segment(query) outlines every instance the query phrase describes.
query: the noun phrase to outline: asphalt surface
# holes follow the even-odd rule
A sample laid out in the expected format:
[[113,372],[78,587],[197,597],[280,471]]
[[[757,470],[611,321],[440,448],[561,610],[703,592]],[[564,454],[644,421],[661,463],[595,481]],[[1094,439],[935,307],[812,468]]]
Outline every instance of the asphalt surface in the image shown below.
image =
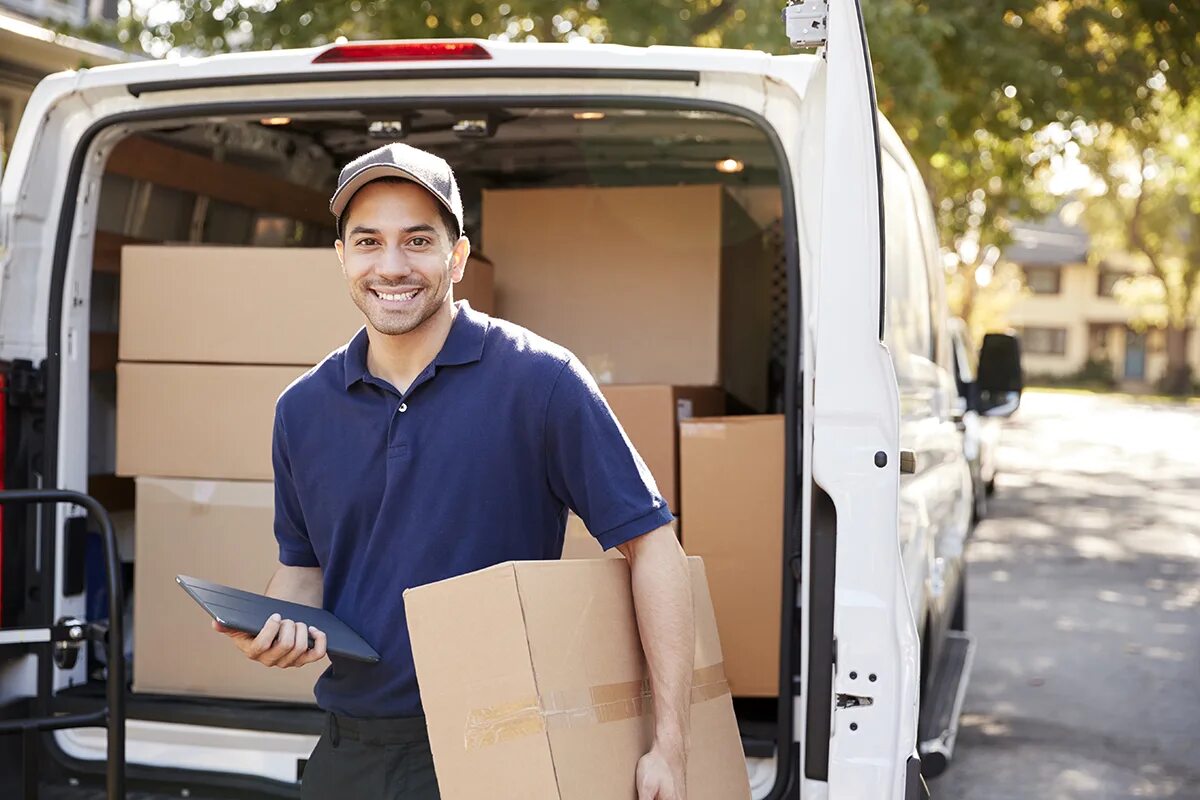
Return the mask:
[[1128,798],[1200,799],[1200,406],[1164,405],[1112,397],[1029,392],[1003,433],[997,494],[968,548],[968,628],[978,637],[975,664],[965,704],[955,759],[946,774],[929,784],[934,800],[1112,800]]

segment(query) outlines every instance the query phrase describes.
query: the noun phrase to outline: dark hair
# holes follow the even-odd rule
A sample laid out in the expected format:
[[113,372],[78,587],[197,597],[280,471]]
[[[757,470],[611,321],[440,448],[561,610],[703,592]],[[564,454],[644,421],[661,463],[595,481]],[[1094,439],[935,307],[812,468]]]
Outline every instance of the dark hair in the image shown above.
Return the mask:
[[[463,233],[458,228],[458,222],[453,213],[440,201],[434,196],[435,203],[442,223],[449,237],[452,246]],[[367,185],[376,184],[387,184],[392,185],[407,184],[420,185],[407,179],[396,176],[388,176],[375,179],[366,184],[357,191],[359,191]],[[339,240],[344,239],[343,222],[347,219],[355,197],[351,196],[345,207],[341,216],[337,218],[336,224],[337,230],[337,236]]]

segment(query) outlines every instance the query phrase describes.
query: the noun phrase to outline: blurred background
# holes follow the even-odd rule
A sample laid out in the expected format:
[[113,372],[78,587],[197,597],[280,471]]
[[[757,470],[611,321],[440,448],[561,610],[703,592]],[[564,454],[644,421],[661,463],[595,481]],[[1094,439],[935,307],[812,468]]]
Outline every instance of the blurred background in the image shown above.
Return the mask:
[[[1200,325],[1200,10],[1193,0],[863,0],[881,109],[907,143],[935,200],[951,308],[975,342],[988,330],[1015,330],[1021,337],[1030,392],[999,436],[993,494],[971,544],[970,626],[980,639],[955,765],[934,784],[935,796],[970,798],[1200,798]],[[386,38],[465,37],[519,41],[702,46],[788,52],[778,0],[510,0],[405,0],[172,0],[0,0],[0,139],[7,154],[25,103],[39,79],[57,70],[120,62]]]

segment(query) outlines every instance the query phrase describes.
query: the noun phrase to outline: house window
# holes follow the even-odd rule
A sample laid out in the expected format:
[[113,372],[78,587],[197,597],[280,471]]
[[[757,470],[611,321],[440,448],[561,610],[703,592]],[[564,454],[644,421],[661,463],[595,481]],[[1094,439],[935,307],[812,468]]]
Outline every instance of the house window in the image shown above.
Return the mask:
[[1099,297],[1114,297],[1114,288],[1117,282],[1126,277],[1124,273],[1117,271],[1102,269],[1099,274],[1098,293]]
[[1061,285],[1061,269],[1054,267],[1023,267],[1027,285],[1034,294],[1045,295],[1056,295],[1060,293]]
[[1027,327],[1022,330],[1021,339],[1022,349],[1027,353],[1037,355],[1066,355],[1066,329],[1060,328],[1038,327]]

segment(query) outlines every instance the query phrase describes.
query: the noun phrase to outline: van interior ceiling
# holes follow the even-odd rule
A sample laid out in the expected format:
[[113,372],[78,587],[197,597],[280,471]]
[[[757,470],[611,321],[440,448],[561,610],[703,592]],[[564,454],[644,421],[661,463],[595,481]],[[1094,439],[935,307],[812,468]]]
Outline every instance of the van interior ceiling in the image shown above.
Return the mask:
[[[383,114],[338,111],[248,118],[226,117],[147,125],[118,144],[111,154],[102,183],[91,288],[89,490],[111,510],[123,536],[122,557],[130,562],[130,606],[139,592],[135,554],[135,477],[117,465],[117,363],[127,359],[119,342],[123,248],[128,245],[327,248],[331,260],[335,232],[327,204],[339,170],[355,156],[397,140],[438,153],[453,165],[462,190],[468,235],[476,252],[493,262],[495,288],[493,313],[558,339],[555,326],[571,315],[595,318],[603,330],[566,343],[603,384],[702,384],[659,375],[653,362],[627,372],[619,354],[664,340],[664,349],[686,347],[692,330],[664,331],[638,327],[636,309],[690,303],[696,291],[684,265],[663,266],[654,254],[682,237],[672,226],[687,209],[713,209],[714,237],[726,263],[715,280],[722,299],[705,306],[720,348],[719,388],[724,389],[723,413],[739,417],[781,414],[788,314],[780,168],[770,138],[751,121],[715,111],[604,107],[463,109],[432,107]],[[735,702],[750,756],[771,754],[776,702],[768,690],[737,697]],[[578,191],[573,200],[549,204],[577,217],[553,217],[553,207],[535,202],[509,209],[505,198],[543,190]],[[136,694],[167,695],[167,690],[139,690],[138,648],[128,642]],[[727,661],[740,645],[737,633],[720,628]],[[647,191],[606,202],[601,198],[617,190]],[[687,508],[680,515],[685,549],[689,549]],[[89,590],[89,617],[104,606]],[[684,312],[666,323],[692,329]],[[756,621],[752,627],[778,627],[778,607],[773,622]],[[692,355],[676,351],[671,358],[686,364]],[[104,667],[93,655],[90,675]],[[782,527],[782,496],[774,516]],[[213,704],[238,702],[213,695]],[[132,637],[140,621],[131,611]],[[668,194],[694,189],[697,197]],[[329,302],[349,302],[344,293]],[[591,278],[571,276],[587,269]]]

